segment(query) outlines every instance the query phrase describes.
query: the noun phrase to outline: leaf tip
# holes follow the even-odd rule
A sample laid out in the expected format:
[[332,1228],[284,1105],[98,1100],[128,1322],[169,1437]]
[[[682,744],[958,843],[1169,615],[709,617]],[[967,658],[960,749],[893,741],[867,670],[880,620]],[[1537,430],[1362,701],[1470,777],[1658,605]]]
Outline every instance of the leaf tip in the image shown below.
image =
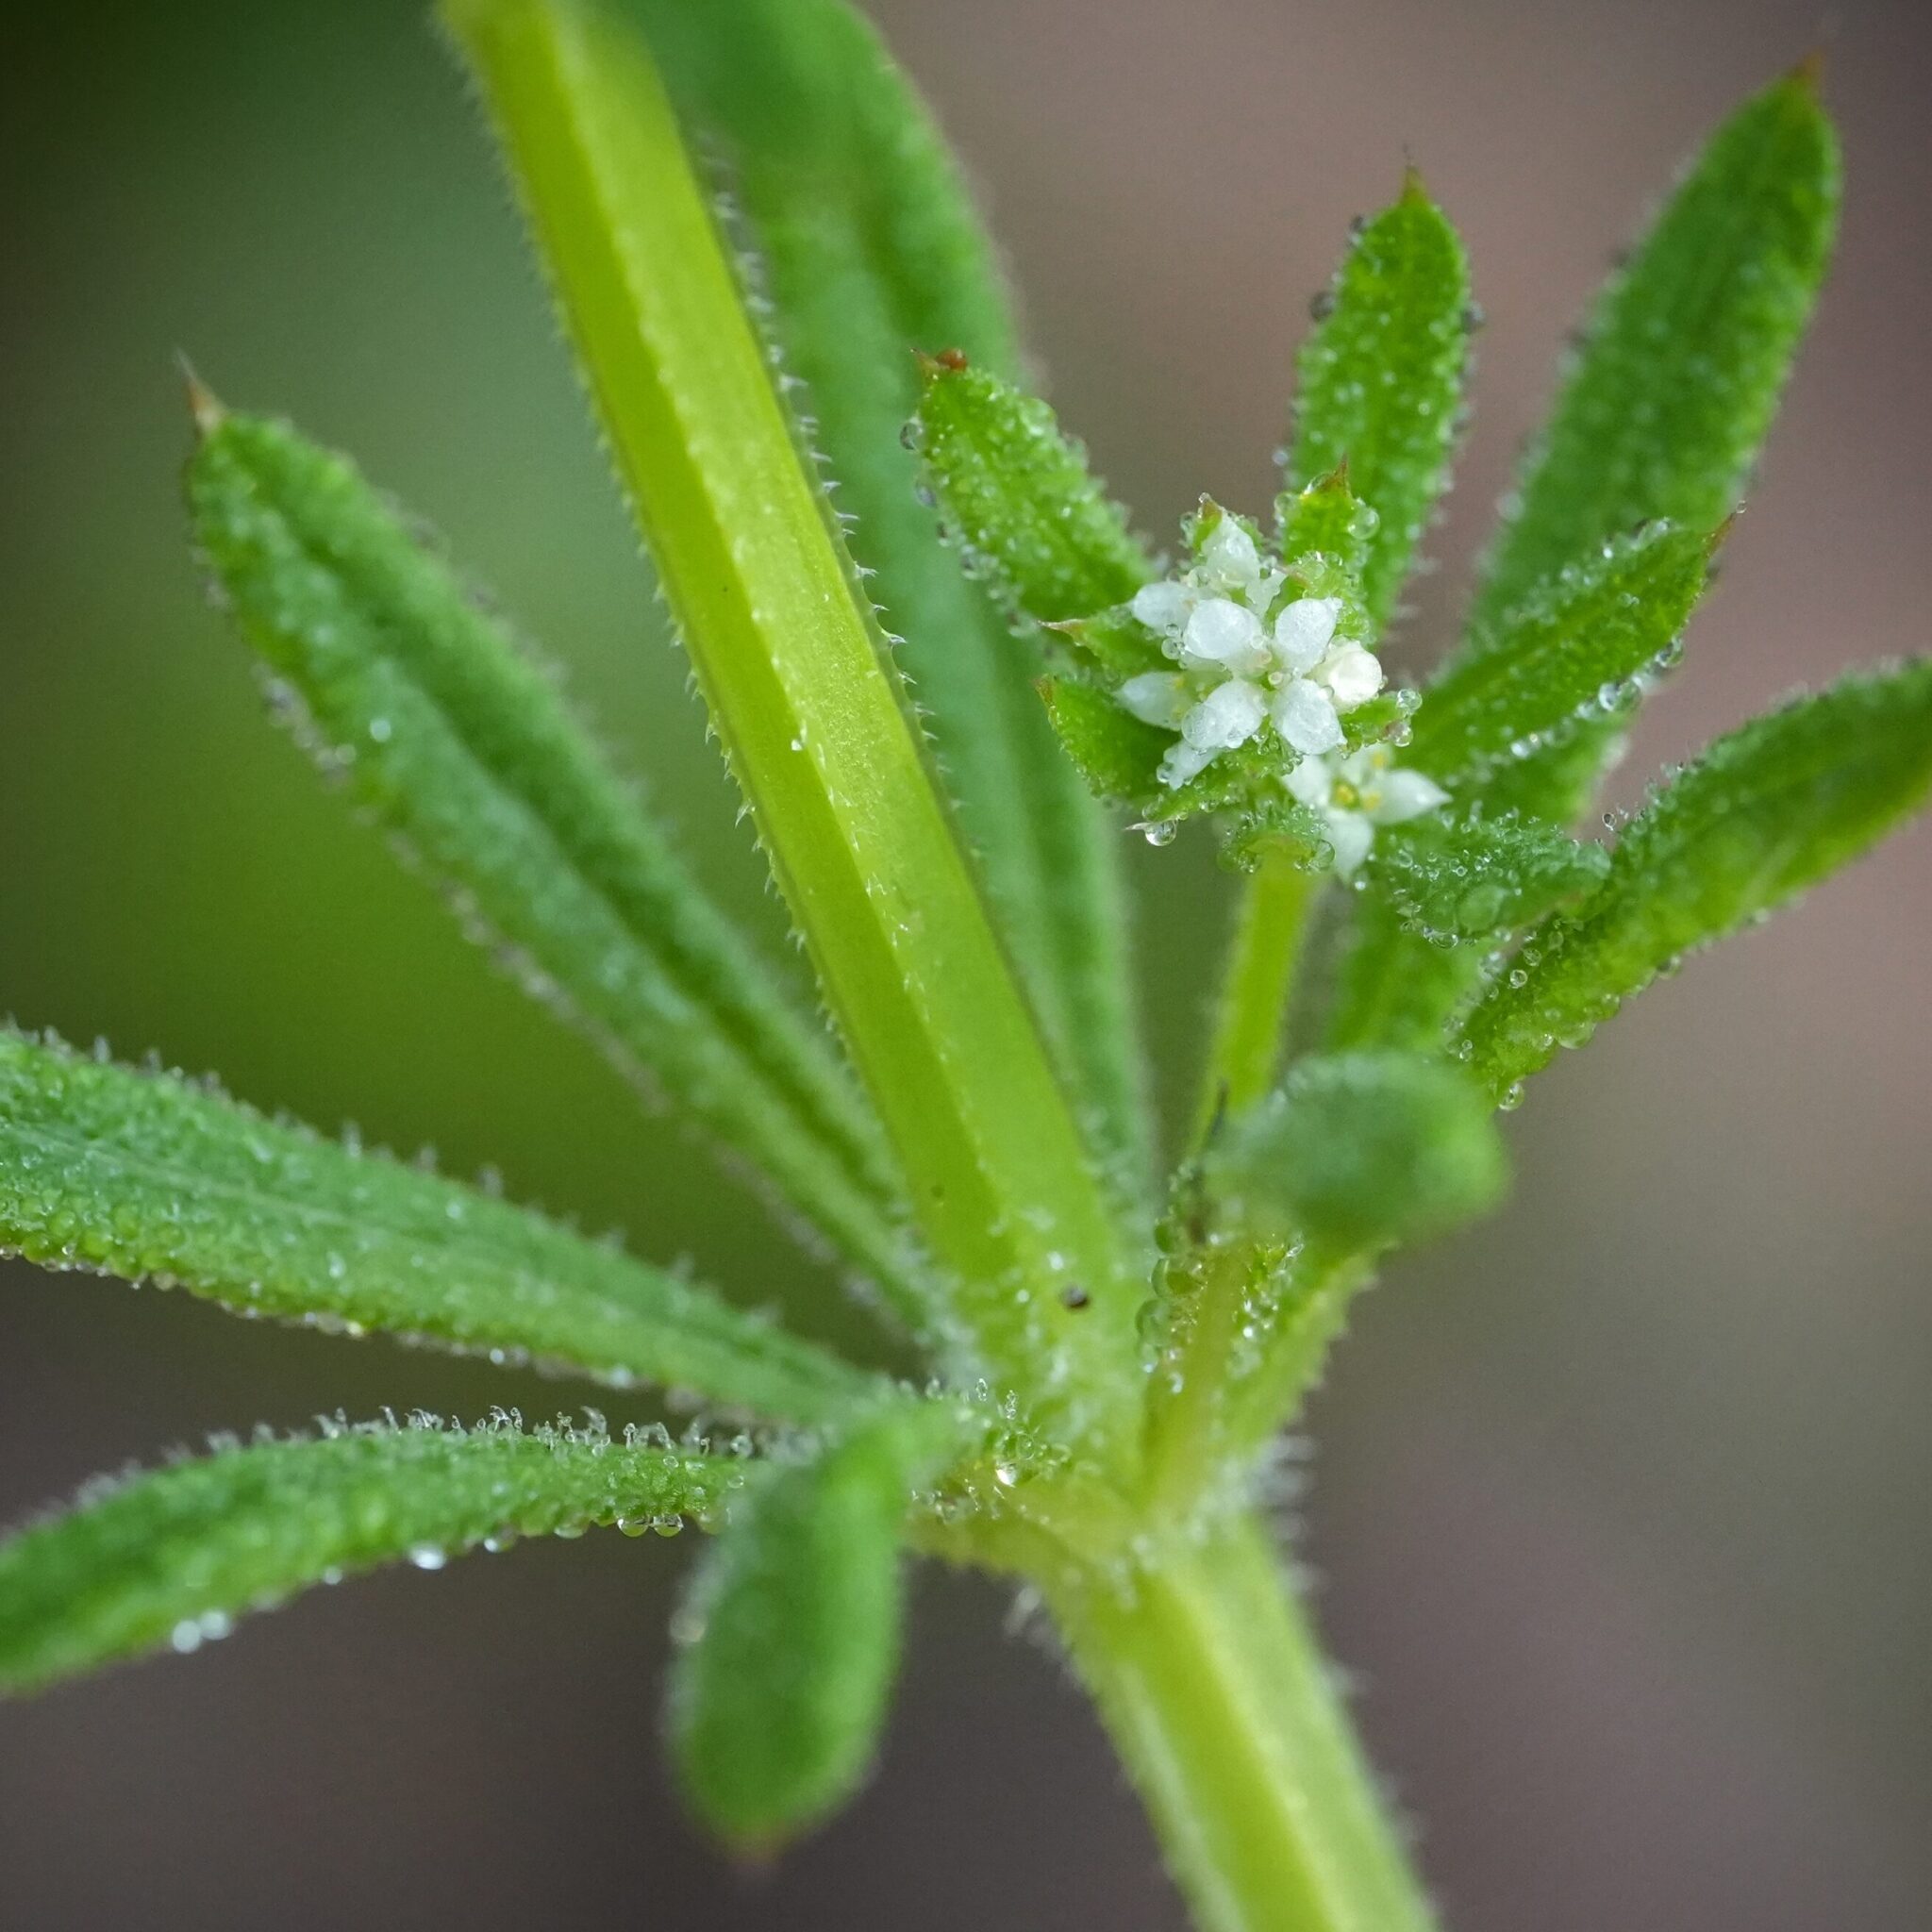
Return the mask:
[[175,358],[182,377],[192,419],[197,434],[204,439],[213,434],[222,425],[227,415],[225,407],[200,377],[185,352],[177,351]]
[[1822,101],[1827,64],[1826,47],[1822,43],[1809,50],[1784,76],[1788,85],[1810,97],[1814,101]]

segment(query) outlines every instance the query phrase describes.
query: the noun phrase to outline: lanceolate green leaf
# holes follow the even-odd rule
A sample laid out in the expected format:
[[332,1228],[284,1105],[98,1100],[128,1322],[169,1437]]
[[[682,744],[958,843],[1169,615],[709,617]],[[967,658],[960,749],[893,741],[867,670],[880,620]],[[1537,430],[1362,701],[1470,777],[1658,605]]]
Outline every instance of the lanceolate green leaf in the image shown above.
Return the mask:
[[[909,718],[904,695],[822,499],[806,472],[679,129],[643,48],[602,8],[547,0],[461,0],[449,13],[490,99],[699,679],[841,1026],[894,1141],[923,1226],[960,1286],[955,1367],[981,1362],[1002,1375],[1058,1360],[1062,1399],[1076,1404],[1124,1351],[1132,1303],[1105,1195],[983,908]],[[1080,1319],[1054,1294],[1013,1292],[1019,1281],[1078,1280],[1093,1305]]]
[[683,1783],[695,1810],[717,1831],[751,1850],[766,1850],[821,1818],[851,1795],[872,1762],[897,1667],[902,1608],[900,1534],[915,1488],[930,1476],[945,1414],[931,1408],[891,1411],[810,1460],[770,1474],[736,1500],[723,1534],[694,1578],[679,1623],[686,1644],[672,1687],[670,1731]]
[[1327,311],[1301,350],[1287,483],[1296,492],[1345,463],[1352,490],[1379,518],[1363,566],[1363,599],[1378,626],[1390,617],[1430,513],[1444,487],[1460,403],[1471,316],[1468,266],[1458,237],[1411,172],[1396,203],[1361,227],[1322,304]]
[[0,1031],[0,1250],[42,1263],[176,1286],[237,1310],[358,1333],[370,1329],[504,1359],[535,1359],[623,1387],[648,1381],[740,1411],[808,1424],[840,1415],[878,1387],[875,1379],[700,1288],[482,1192],[275,1122],[179,1076],[139,1073]]
[[0,1690],[24,1691],[118,1658],[170,1646],[184,1652],[226,1632],[236,1616],[277,1604],[307,1587],[408,1557],[425,1569],[487,1541],[494,1548],[522,1536],[575,1532],[591,1524],[673,1528],[685,1516],[708,1517],[742,1477],[742,1463],[612,1440],[602,1432],[547,1427],[527,1434],[508,1421],[468,1429],[422,1424],[335,1426],[319,1439],[269,1440],[90,1490],[72,1511],[20,1532],[0,1547]]
[[517,949],[527,978],[635,1073],[649,1075],[721,1141],[749,1158],[909,1312],[915,1301],[889,1149],[822,1029],[798,1015],[572,720],[553,687],[350,464],[276,424],[223,411],[203,400],[203,437],[187,475],[197,539],[245,636],[298,699],[317,755],[491,933]]
[[631,0],[680,112],[724,158],[789,377],[802,380],[812,445],[826,458],[852,541],[908,677],[1018,968],[1061,1064],[1108,1149],[1144,1170],[1148,1132],[1127,965],[1126,911],[1118,874],[1117,835],[1056,748],[1029,685],[1041,668],[1036,641],[1009,635],[1005,618],[933,541],[933,516],[916,498],[917,464],[899,440],[919,398],[918,352],[961,351],[975,367],[1010,380],[1020,371],[1013,328],[991,248],[945,145],[914,91],[856,9],[840,0]]
[[1485,940],[1524,927],[1565,901],[1581,898],[1598,884],[1608,867],[1608,854],[1599,845],[1577,841],[1542,822],[1509,816],[1401,828],[1378,841],[1369,867],[1368,881],[1400,917],[1404,931],[1441,946]]
[[[1747,103],[1711,138],[1632,255],[1605,289],[1568,369],[1548,427],[1504,508],[1504,527],[1482,570],[1470,621],[1473,647],[1536,587],[1606,541],[1661,519],[1690,529],[1713,529],[1735,509],[1774,414],[1828,264],[1837,224],[1841,172],[1836,135],[1819,99],[1816,65],[1808,63]],[[1499,800],[1567,822],[1587,801],[1615,730],[1604,724],[1528,759],[1499,788]]]
[[1471,649],[1429,690],[1414,719],[1404,759],[1468,796],[1479,795],[1492,771],[1631,708],[1641,676],[1660,667],[1674,650],[1706,585],[1712,538],[1658,525],[1635,538],[1614,541],[1561,571]]
[[1152,563],[1124,517],[1088,469],[1084,450],[1062,435],[1052,410],[1042,402],[960,359],[929,361],[915,426],[924,471],[942,518],[974,568],[1013,616],[1045,625],[1091,615],[1127,602],[1153,575]]
[[1475,1085],[1461,1070],[1440,1058],[1398,1053],[1363,1053],[1306,1058],[1292,1070],[1277,1095],[1231,1126],[1204,1160],[1208,1191],[1236,1224],[1265,1235],[1307,1239],[1329,1256],[1370,1251],[1444,1231],[1494,1207],[1507,1182],[1507,1158]]
[[1324,1016],[1321,1041],[1324,1052],[1344,1052],[1388,1048],[1416,1052],[1441,1048],[1452,1010],[1469,994],[1478,963],[1465,952],[1439,947],[1415,929],[1415,916],[1385,892],[1371,892],[1357,899],[1336,961],[1330,1004]]
[[1477,630],[1498,619],[1541,583],[1610,537],[1660,518],[1692,528],[1712,528],[1733,510],[1770,423],[1827,265],[1837,221],[1841,170],[1835,134],[1818,98],[1817,73],[1808,63],[1751,100],[1721,127],[1674,191],[1642,242],[1605,289],[1569,368],[1546,434],[1533,449],[1484,570],[1473,620]]
[[1686,954],[1760,916],[1864,851],[1924,797],[1932,780],[1932,660],[1919,660],[1895,672],[1850,676],[1827,691],[1759,718],[1717,741],[1627,825],[1603,887],[1580,913],[1539,928],[1525,944],[1517,970],[1498,981],[1467,1021],[1464,1048],[1473,1071],[1505,1098],[1564,1045],[1579,1044],[1627,998]]

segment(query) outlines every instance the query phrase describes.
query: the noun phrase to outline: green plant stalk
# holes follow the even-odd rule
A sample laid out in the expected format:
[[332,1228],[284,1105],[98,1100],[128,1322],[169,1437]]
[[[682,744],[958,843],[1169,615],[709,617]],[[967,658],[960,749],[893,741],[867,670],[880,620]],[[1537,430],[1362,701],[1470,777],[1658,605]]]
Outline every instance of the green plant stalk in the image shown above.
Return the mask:
[[1205,1932],[1426,1932],[1436,1921],[1381,1802],[1327,1661],[1259,1523],[1243,1516],[1202,1542],[1176,1541],[1127,1584],[1077,1574],[1045,1581],[1046,1597],[1071,1656],[1159,1833],[1171,1871]]
[[1213,1033],[1193,1117],[1191,1146],[1198,1150],[1218,1118],[1252,1106],[1270,1091],[1279,1071],[1290,994],[1310,908],[1321,882],[1317,875],[1279,858],[1267,858],[1243,885],[1213,1018]]
[[[480,80],[701,687],[842,1033],[904,1163],[926,1239],[958,1278],[953,1309],[965,1327],[932,1339],[995,1375],[1054,1385],[1074,1407],[1128,1370],[1133,1294],[1101,1187],[985,910],[909,717],[904,691],[786,413],[673,108],[641,46],[599,7],[562,0],[453,0],[444,12]],[[1091,1300],[1077,1314],[1047,1284],[1076,1279]]]
[[1184,1524],[1200,1509],[1220,1480],[1240,1480],[1254,1451],[1238,1460],[1228,1454],[1224,1412],[1232,1366],[1242,1340],[1240,1330],[1252,1319],[1244,1307],[1257,1266],[1264,1265],[1253,1242],[1232,1241],[1208,1258],[1197,1284],[1189,1291],[1184,1331],[1171,1343],[1152,1368],[1143,1431],[1145,1507],[1160,1521]]

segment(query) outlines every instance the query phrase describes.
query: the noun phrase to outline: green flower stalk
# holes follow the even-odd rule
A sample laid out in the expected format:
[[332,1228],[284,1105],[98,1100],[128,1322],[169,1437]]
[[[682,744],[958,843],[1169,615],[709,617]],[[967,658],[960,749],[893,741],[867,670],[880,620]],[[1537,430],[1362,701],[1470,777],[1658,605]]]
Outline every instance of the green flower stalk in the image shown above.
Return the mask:
[[[1204,496],[1170,558],[1152,551],[1042,402],[1029,394],[994,259],[931,121],[844,0],[445,0],[443,23],[489,118],[664,596],[823,1003],[802,1009],[501,625],[352,463],[196,386],[187,505],[200,558],[298,738],[532,991],[700,1131],[808,1249],[828,1257],[920,1363],[909,1380],[860,1368],[685,1274],[626,1256],[514,1204],[246,1108],[208,1083],[0,1032],[0,1252],[177,1289],[232,1310],[531,1364],[696,1412],[676,1442],[660,1422],[330,1424],[116,1480],[0,1542],[0,1691],[25,1692],[117,1659],[196,1646],[316,1582],[592,1526],[711,1532],[676,1618],[668,1741],[694,1816],[735,1846],[771,1853],[856,1796],[873,1760],[898,1662],[905,1564],[920,1555],[992,1573],[1042,1605],[1146,1804],[1174,1877],[1205,1932],[1424,1932],[1438,1922],[1266,1517],[1269,1459],[1382,1260],[1488,1212],[1508,1183],[1499,1111],[1656,975],[1858,856],[1932,789],[1932,665],[1867,672],[1743,725],[1669,779],[1610,844],[1572,835],[1607,755],[1676,660],[1827,264],[1839,190],[1836,146],[1810,68],[1778,80],[1720,129],[1605,294],[1486,562],[1463,638],[1424,689],[1391,688],[1379,650],[1449,472],[1474,317],[1463,247],[1417,175],[1353,237],[1301,356],[1282,490],[1266,523]],[[1165,1158],[1148,1106],[1121,850],[1211,836],[1239,894],[1193,1106]],[[1318,911],[1340,940],[1325,1000],[1296,971]]]

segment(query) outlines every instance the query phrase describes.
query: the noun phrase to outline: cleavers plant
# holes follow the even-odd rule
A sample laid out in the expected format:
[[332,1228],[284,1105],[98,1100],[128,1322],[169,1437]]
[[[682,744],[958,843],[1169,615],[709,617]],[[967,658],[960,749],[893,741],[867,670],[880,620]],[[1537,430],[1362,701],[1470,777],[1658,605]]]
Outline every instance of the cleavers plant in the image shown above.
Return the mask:
[[[923,1382],[861,1370],[692,1282],[438,1174],[255,1113],[208,1083],[0,1033],[0,1245],[41,1263],[173,1285],[238,1311],[398,1336],[667,1395],[697,1419],[675,1441],[660,1424],[328,1423],[102,1485],[0,1546],[0,1685],[19,1692],[143,1650],[191,1650],[244,1613],[347,1571],[597,1525],[715,1530],[677,1620],[669,1738],[692,1807],[731,1841],[772,1847],[849,1799],[869,1765],[895,1668],[904,1553],[987,1568],[1034,1594],[1109,1728],[1199,1923],[1219,1932],[1402,1932],[1434,1921],[1266,1524],[1271,1452],[1382,1257],[1489,1208],[1506,1183],[1495,1109],[1650,980],[1858,854],[1932,784],[1932,662],[1881,668],[1749,723],[1662,784],[1608,846],[1570,836],[1631,714],[1678,653],[1824,275],[1838,203],[1838,152],[1809,67],[1776,81],[1723,126],[1601,297],[1485,559],[1464,638],[1424,691],[1389,690],[1376,648],[1447,475],[1474,313],[1461,244],[1417,176],[1355,234],[1303,353],[1282,491],[1267,526],[1205,499],[1170,562],[1146,548],[1021,377],[988,247],[924,109],[843,0],[448,0],[444,21],[494,125],[663,591],[831,1022],[799,1009],[492,615],[350,463],[194,386],[190,516],[215,586],[308,748],[540,996],[685,1114],[924,1357]],[[1165,1157],[1148,1112],[1116,855],[1128,828],[1159,845],[1195,818],[1219,841],[1241,893],[1193,1113]],[[1303,936],[1318,913],[1339,935],[1333,985],[1286,1026]]]

